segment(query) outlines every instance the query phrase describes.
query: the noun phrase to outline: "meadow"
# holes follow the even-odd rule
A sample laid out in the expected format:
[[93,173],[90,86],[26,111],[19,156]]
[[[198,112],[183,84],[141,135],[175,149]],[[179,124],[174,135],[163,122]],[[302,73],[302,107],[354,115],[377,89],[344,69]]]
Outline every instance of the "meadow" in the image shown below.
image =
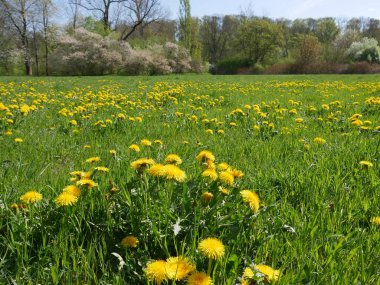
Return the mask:
[[185,76],[129,77],[56,77],[46,78],[0,77],[0,284],[227,284],[380,284],[380,79],[379,75],[367,76],[226,76],[189,75]]

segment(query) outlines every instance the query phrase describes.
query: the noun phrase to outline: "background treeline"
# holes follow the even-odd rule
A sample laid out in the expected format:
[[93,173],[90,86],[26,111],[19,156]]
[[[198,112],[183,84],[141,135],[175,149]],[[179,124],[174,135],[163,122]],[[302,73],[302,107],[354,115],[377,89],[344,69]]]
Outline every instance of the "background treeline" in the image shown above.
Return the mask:
[[145,75],[209,71],[216,74],[285,73],[371,73],[380,72],[380,20],[371,18],[337,19],[333,18],[307,19],[272,19],[248,14],[216,16],[192,17],[190,0],[180,0],[179,19],[171,20],[159,0],[69,0],[63,1],[43,0],[0,0],[0,75],[8,74],[47,75],[95,75],[112,74]]

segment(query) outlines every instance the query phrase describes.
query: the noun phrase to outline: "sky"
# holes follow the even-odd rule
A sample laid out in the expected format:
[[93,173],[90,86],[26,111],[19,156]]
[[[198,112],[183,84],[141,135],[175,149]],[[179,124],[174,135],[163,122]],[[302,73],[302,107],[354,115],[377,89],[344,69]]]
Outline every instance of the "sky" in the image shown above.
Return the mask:
[[[272,18],[285,18],[292,19],[313,17],[311,18],[332,17],[336,18],[367,17],[380,18],[380,0],[190,0],[192,16],[201,17],[205,15],[214,15],[239,14],[243,11],[252,11],[254,16],[264,16]],[[178,18],[179,4],[180,0],[162,0],[161,3],[169,12],[172,19]]]

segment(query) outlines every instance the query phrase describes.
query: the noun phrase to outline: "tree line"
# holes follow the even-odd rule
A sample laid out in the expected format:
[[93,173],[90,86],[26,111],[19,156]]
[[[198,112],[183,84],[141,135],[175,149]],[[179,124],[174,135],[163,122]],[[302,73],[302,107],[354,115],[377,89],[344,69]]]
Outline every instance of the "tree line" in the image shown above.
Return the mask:
[[277,19],[256,16],[251,13],[242,13],[238,15],[216,15],[199,18],[191,16],[191,0],[180,0],[180,7],[177,20],[170,19],[160,0],[68,0],[64,1],[44,0],[0,0],[0,74],[55,75],[152,74],[160,74],[209,71],[213,73],[229,74],[234,73],[318,73],[371,72],[379,71],[380,51],[378,43],[380,39],[380,20],[366,17],[346,19],[337,18]]

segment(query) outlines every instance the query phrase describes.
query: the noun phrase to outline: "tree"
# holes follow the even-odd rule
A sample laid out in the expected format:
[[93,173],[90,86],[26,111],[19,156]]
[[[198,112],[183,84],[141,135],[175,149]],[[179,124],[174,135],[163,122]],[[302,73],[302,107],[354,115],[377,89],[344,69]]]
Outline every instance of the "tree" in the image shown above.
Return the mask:
[[6,15],[10,20],[16,31],[22,47],[25,67],[25,71],[27,75],[32,75],[32,68],[30,47],[29,36],[30,23],[30,18],[33,14],[36,2],[33,0],[0,0],[0,8],[4,11]]
[[[111,10],[114,4],[118,4],[126,2],[129,2],[128,0],[85,0],[81,1],[77,0],[70,0],[70,4],[74,6],[75,8],[75,15],[77,15],[77,12],[78,6],[82,7],[87,10],[90,11],[100,14],[103,24],[104,31],[110,30],[111,28],[110,16]],[[130,0],[130,2],[134,1]]]
[[201,22],[200,29],[200,35],[202,47],[203,58],[207,60],[212,64],[216,64],[219,60],[227,55],[229,47],[229,42],[232,42],[232,38],[234,37],[235,31],[238,24],[236,20],[234,21],[231,16],[217,17],[219,16],[204,16]]
[[318,62],[320,58],[322,48],[318,38],[312,35],[304,35],[300,40],[298,46],[297,51],[298,49],[297,63],[303,67],[304,66],[309,66],[314,64]]
[[50,28],[50,18],[54,11],[55,7],[52,0],[41,0],[40,3],[40,7],[42,19],[42,30],[44,46],[45,68],[45,75],[49,76],[49,59],[48,61],[49,53],[50,34],[51,35],[49,28]]
[[191,10],[190,1],[188,0],[180,0],[179,17],[179,40],[182,45],[189,50],[191,49],[192,42],[191,33],[192,27],[191,29],[192,23]]
[[153,23],[163,19],[165,14],[161,7],[160,0],[123,0],[123,6],[125,13],[127,19],[125,23],[125,27],[122,32],[120,37],[122,40],[126,40],[134,33],[139,29],[140,33],[140,36],[142,36],[144,32],[144,28]]
[[340,30],[335,21],[333,18],[322,18],[317,21],[316,29],[315,30],[315,34],[318,38],[321,44],[331,44],[335,39],[338,34],[339,34]]
[[240,49],[240,50],[245,58],[251,60],[253,64],[259,63],[263,63],[269,56],[277,56],[277,52],[283,43],[283,34],[281,26],[267,20],[256,18],[248,20],[244,20],[241,24],[237,32],[237,44],[236,49]]

